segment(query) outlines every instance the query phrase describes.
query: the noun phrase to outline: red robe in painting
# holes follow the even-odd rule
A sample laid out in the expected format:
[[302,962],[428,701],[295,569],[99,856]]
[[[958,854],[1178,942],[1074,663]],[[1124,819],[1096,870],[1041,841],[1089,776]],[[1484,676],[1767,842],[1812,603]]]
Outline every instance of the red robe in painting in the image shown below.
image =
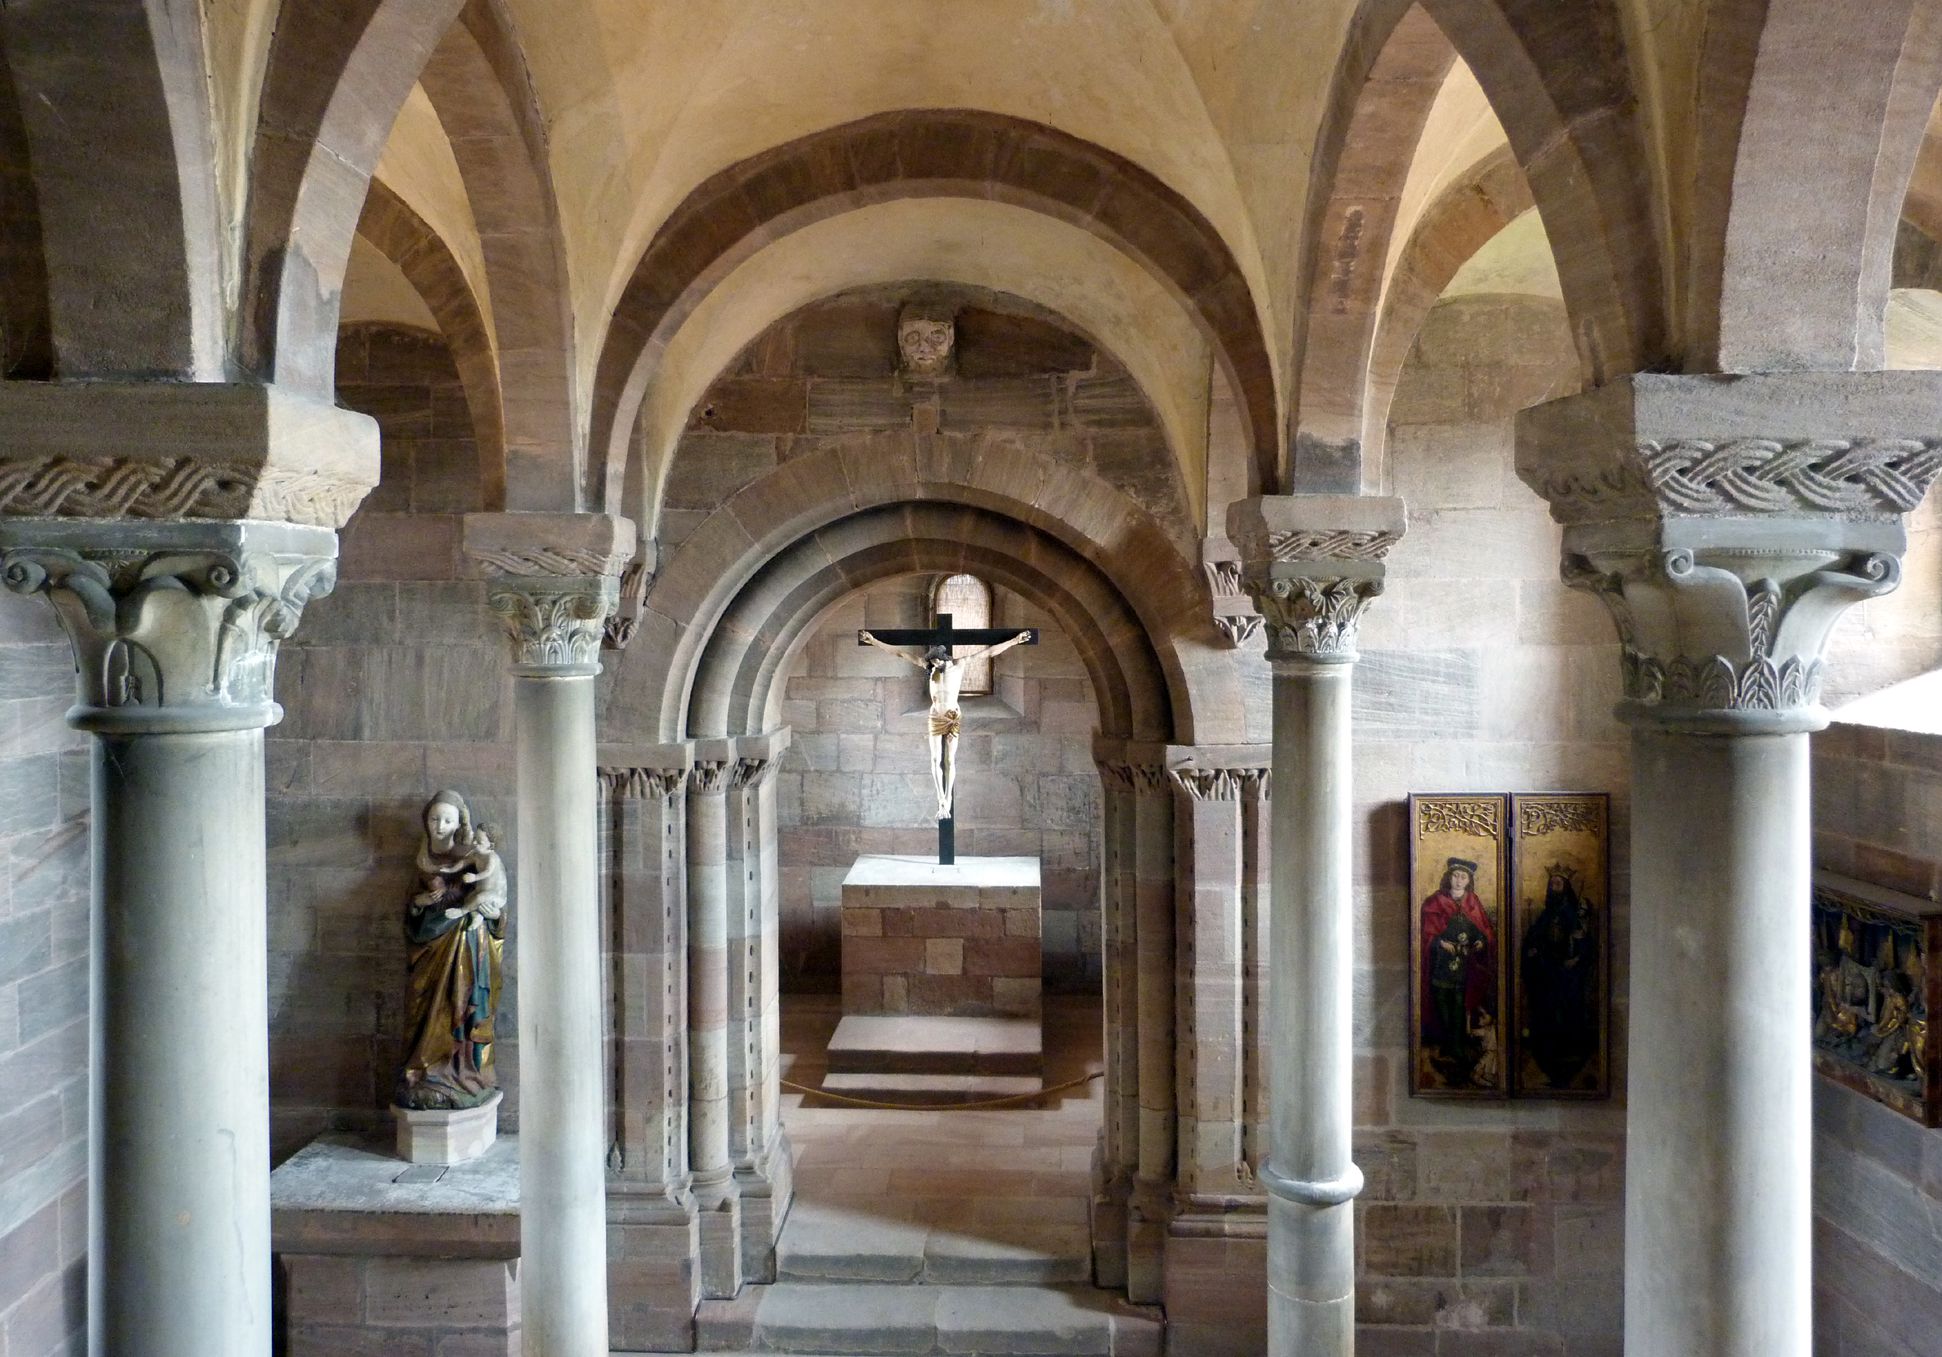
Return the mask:
[[1445,890],[1438,890],[1424,901],[1421,917],[1421,951],[1424,959],[1419,998],[1419,1014],[1427,1030],[1436,1024],[1436,1011],[1431,992],[1431,962],[1437,940],[1459,912],[1482,932],[1487,946],[1470,958],[1465,981],[1464,1005],[1466,1012],[1473,1014],[1481,1007],[1490,1007],[1494,998],[1496,958],[1494,930],[1488,915],[1474,890],[1467,892],[1460,903]]

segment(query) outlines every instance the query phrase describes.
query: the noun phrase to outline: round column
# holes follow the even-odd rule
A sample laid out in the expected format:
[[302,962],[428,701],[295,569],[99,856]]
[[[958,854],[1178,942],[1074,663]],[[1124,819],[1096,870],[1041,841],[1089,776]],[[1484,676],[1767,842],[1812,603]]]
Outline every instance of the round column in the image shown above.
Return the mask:
[[1351,699],[1352,653],[1323,658],[1275,656],[1273,668],[1273,843],[1269,932],[1271,1054],[1269,1163],[1262,1177],[1269,1191],[1269,1317],[1271,1353],[1352,1355],[1354,1348],[1354,1199],[1362,1179],[1352,1160]]
[[1803,988],[1811,967],[1808,903],[1811,886],[1808,743],[1806,734],[1689,735],[1644,724],[1633,741],[1632,927],[1625,1280],[1628,1354],[1705,1353],[1720,1357],[1806,1357],[1811,1350],[1811,1013]]
[[1353,1201],[1364,1181],[1353,1160],[1352,676],[1360,617],[1383,588],[1384,560],[1406,526],[1400,501],[1354,497],[1290,496],[1243,501],[1230,510],[1230,535],[1242,550],[1244,584],[1262,615],[1272,669],[1273,720],[1269,956],[1269,1160],[1256,1171],[1268,1194],[1268,1352],[1275,1357],[1352,1357],[1355,1346],[1355,1255]]
[[55,606],[76,652],[80,701],[68,718],[93,736],[89,1239],[89,1343],[96,1357],[263,1357],[272,1345],[263,730],[282,716],[272,697],[276,644],[294,629],[304,604],[334,583],[335,534],[325,528],[214,522],[9,525],[0,574],[14,592],[45,595]]
[[602,626],[616,599],[615,580],[609,574],[497,577],[488,586],[488,601],[511,637],[516,752],[520,1122],[522,1351],[529,1357],[575,1357],[608,1351],[608,1331],[601,942],[599,928],[594,684]]

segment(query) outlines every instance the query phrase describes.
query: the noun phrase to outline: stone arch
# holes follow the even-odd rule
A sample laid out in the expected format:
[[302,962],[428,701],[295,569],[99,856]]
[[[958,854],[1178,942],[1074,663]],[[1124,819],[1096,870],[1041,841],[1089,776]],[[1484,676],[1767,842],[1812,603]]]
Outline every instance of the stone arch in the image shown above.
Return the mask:
[[[1693,168],[1694,201],[1683,292],[1687,370],[1745,372],[1879,367],[1883,360],[1883,320],[1898,225],[1926,126],[1942,89],[1942,5],[1933,0],[1892,0],[1856,7],[1829,7],[1810,0],[1735,0],[1709,8],[1699,71]],[[1814,110],[1811,138],[1803,138],[1802,108]]]
[[1237,394],[1260,485],[1273,483],[1279,454],[1276,376],[1254,296],[1235,257],[1215,227],[1185,199],[1130,160],[1043,124],[973,109],[910,110],[873,116],[797,139],[731,167],[701,184],[676,208],[645,251],[616,306],[596,370],[590,440],[593,501],[612,500],[656,357],[691,311],[717,282],[764,245],[803,226],[864,205],[917,196],[991,198],[1050,214],[1098,235],[1141,263],[1191,311]]
[[570,294],[558,208],[547,169],[543,118],[508,20],[497,0],[469,0],[431,54],[419,78],[448,135],[479,230],[491,300],[503,430],[503,504],[519,510],[572,510],[584,472],[584,445],[576,402]]
[[[1474,74],[1501,124],[1549,233],[1585,381],[1595,385],[1612,374],[1649,368],[1662,361],[1669,344],[1658,231],[1650,198],[1639,186],[1651,182],[1621,22],[1614,0],[1593,0],[1563,8],[1547,0],[1420,0],[1421,6]],[[1360,99],[1372,62],[1410,10],[1405,0],[1366,0],[1353,26],[1348,50],[1361,58],[1346,69],[1334,88],[1339,110]],[[1346,111],[1331,116],[1346,123]]]
[[1360,444],[1363,454],[1363,484],[1374,484],[1385,461],[1389,413],[1409,352],[1429,313],[1464,263],[1521,215],[1535,207],[1531,190],[1508,147],[1486,158],[1446,190],[1426,209],[1393,268],[1370,347],[1362,397]]
[[196,0],[75,0],[71,3],[8,7],[4,21],[5,52],[12,96],[6,120],[19,134],[24,156],[9,151],[9,219],[22,210],[12,193],[23,170],[31,164],[33,213],[51,349],[50,373],[64,378],[151,377],[215,381],[224,379],[227,328],[222,279],[223,246],[201,16]]
[[379,180],[373,179],[358,221],[357,233],[399,267],[436,318],[460,376],[479,451],[484,506],[493,510],[504,506],[505,494],[505,461],[499,369],[488,326],[461,266],[438,234],[411,207]]
[[54,373],[47,270],[38,196],[24,119],[7,54],[5,25],[0,25],[0,379],[50,380]]
[[1323,155],[1333,166],[1315,176],[1308,222],[1305,307],[1296,315],[1295,351],[1300,361],[1291,406],[1295,421],[1289,448],[1291,490],[1353,493],[1358,487],[1364,442],[1365,379],[1383,297],[1386,261],[1412,159],[1443,83],[1456,59],[1455,50],[1421,5],[1413,4],[1391,28],[1353,96],[1353,104],[1323,136]]
[[1244,741],[1246,698],[1230,652],[1213,626],[1202,576],[1172,548],[1159,524],[1119,491],[1091,476],[1002,439],[990,438],[951,452],[931,445],[912,458],[908,436],[871,435],[844,446],[797,457],[739,491],[698,526],[655,579],[643,606],[641,625],[609,704],[609,722],[666,741],[685,739],[701,657],[733,602],[776,555],[842,521],[887,506],[949,504],[969,524],[979,513],[1009,519],[1037,535],[1029,539],[1003,537],[1005,548],[1030,551],[1023,563],[1031,567],[1055,547],[1109,583],[1158,657],[1177,743]]
[[1047,610],[1076,644],[1099,706],[1102,735],[1165,742],[1173,724],[1170,698],[1160,662],[1131,608],[1099,570],[1071,548],[1012,518],[987,510],[940,503],[902,503],[869,508],[810,532],[772,558],[735,596],[698,658],[687,717],[690,737],[758,733],[779,721],[783,676],[821,617],[850,593],[880,580],[914,573],[970,571],[995,580]]
[[263,85],[254,147],[246,241],[246,308],[243,320],[243,367],[261,377],[328,399],[332,391],[336,320],[351,244],[371,175],[398,111],[462,0],[347,0],[331,4],[284,4],[278,18]]

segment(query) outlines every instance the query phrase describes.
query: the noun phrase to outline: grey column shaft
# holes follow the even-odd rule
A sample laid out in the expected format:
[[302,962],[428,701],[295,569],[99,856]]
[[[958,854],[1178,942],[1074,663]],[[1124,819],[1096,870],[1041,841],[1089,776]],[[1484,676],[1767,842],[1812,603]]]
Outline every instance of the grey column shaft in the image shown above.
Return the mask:
[[259,728],[208,733],[96,736],[93,752],[92,1106],[89,1277],[90,1350],[98,1357],[265,1357],[271,1348],[269,1164],[263,736]]
[[[1275,663],[1270,951],[1271,1101],[1268,1258],[1270,1352],[1278,1357],[1350,1357],[1354,1349],[1354,1244],[1352,1195],[1360,1180],[1352,1163],[1351,663],[1282,659]],[[1339,1200],[1329,1201],[1331,1184],[1340,1186]]]
[[608,1351],[601,956],[598,925],[594,679],[584,674],[542,677],[523,671],[514,678],[518,809],[518,885],[516,931],[519,968],[521,1247],[523,1350],[527,1357],[581,1357]]
[[1808,740],[1805,734],[1741,735],[1676,734],[1641,727],[1633,743],[1632,907],[1626,1199],[1626,1352],[1634,1357],[1806,1357],[1811,1349],[1811,1115],[1808,903],[1811,885]]
[[727,966],[726,797],[720,790],[697,790],[690,796],[688,829],[690,1006],[689,1015],[690,1075],[689,1118],[691,1168],[698,1197],[717,1199],[731,1177],[728,1107]]

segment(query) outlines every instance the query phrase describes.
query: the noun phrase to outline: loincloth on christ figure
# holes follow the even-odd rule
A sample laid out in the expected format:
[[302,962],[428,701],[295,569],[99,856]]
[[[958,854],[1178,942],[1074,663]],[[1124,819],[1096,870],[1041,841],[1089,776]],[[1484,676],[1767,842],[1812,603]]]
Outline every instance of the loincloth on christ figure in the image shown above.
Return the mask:
[[961,729],[961,713],[957,708],[941,713],[931,712],[928,719],[928,732],[932,736],[957,737]]

